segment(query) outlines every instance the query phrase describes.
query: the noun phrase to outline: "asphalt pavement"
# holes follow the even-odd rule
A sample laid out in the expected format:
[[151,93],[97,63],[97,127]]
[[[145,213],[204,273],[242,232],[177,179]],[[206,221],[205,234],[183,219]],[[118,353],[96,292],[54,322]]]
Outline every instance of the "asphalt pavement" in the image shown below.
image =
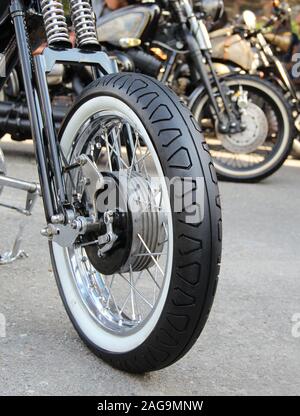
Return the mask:
[[[138,376],[129,375],[113,369],[93,355],[82,343],[73,328],[64,310],[55,284],[48,252],[47,241],[40,236],[40,230],[44,225],[42,202],[38,201],[33,217],[29,219],[23,245],[30,257],[5,266],[0,266],[0,322],[6,319],[6,332],[0,331],[0,395],[192,395],[300,395],[300,329],[294,321],[300,317],[300,161],[289,160],[281,170],[270,178],[259,184],[242,184],[220,183],[223,207],[224,241],[223,260],[219,286],[214,306],[205,330],[191,351],[180,361],[171,367],[155,373]],[[7,159],[9,175],[31,180],[38,178],[31,142],[15,143],[6,140],[0,143]],[[19,214],[0,208],[1,239],[0,252],[8,248],[20,218]],[[20,204],[24,201],[24,193],[5,190],[0,199]]]

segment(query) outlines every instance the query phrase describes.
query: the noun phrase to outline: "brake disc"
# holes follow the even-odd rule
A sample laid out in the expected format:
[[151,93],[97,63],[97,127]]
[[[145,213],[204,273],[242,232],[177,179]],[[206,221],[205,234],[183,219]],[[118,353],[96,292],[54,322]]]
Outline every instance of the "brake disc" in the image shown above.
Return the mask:
[[246,154],[254,152],[258,147],[262,146],[267,138],[269,129],[268,119],[262,109],[252,102],[249,102],[242,115],[242,122],[246,127],[245,131],[234,134],[222,134],[217,129],[217,136],[226,150],[232,153]]

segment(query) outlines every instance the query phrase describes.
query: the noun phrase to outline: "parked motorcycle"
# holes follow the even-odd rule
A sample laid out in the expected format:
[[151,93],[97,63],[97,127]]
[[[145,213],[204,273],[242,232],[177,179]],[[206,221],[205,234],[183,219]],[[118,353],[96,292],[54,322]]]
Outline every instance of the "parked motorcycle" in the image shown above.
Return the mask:
[[[210,156],[202,136],[190,112],[180,104],[175,94],[154,79],[133,73],[118,73],[114,62],[99,47],[90,3],[85,0],[70,0],[69,4],[76,38],[76,48],[72,48],[62,4],[59,0],[10,0],[0,2],[0,29],[2,45],[0,90],[19,65],[26,98],[26,111],[29,116],[40,180],[40,185],[7,176],[5,166],[0,154],[0,187],[10,187],[27,191],[27,207],[21,211],[28,216],[41,189],[47,226],[41,232],[48,239],[52,264],[60,294],[68,314],[79,335],[92,351],[117,368],[131,372],[142,372],[156,370],[172,364],[189,350],[205,325],[215,295],[221,252],[221,215],[216,176]],[[56,132],[46,75],[51,73],[56,64],[90,66],[95,79],[84,91],[70,109],[58,136]],[[45,29],[48,45],[41,54],[33,56],[30,43],[32,38],[38,40],[41,27]],[[18,258],[21,252],[15,248],[1,257],[1,263],[6,264]]]
[[291,111],[282,94],[271,84],[256,77],[237,74],[230,78],[219,79],[213,64],[211,52],[212,48],[204,18],[219,19],[223,6],[223,1],[202,1],[193,5],[188,0],[157,1],[156,4],[146,3],[126,7],[98,19],[98,35],[100,40],[117,59],[121,68],[128,71],[137,71],[159,79],[174,90],[189,106],[204,132],[211,151],[218,174],[224,178],[237,181],[257,181],[270,175],[282,165],[290,152],[293,131]]
[[300,95],[284,63],[279,59],[274,51],[281,53],[281,57],[291,49],[292,43],[292,34],[286,32],[279,34],[269,30],[276,24],[280,24],[280,19],[286,19],[289,11],[286,3],[282,4],[277,1],[274,9],[274,13],[260,29],[257,29],[257,20],[255,15],[252,11],[246,10],[236,24],[211,33],[210,34],[213,46],[213,58],[217,72],[223,75],[240,72],[241,73],[259,74],[263,78],[271,82],[279,88],[290,106],[294,121],[295,131],[295,138],[293,146],[294,154],[300,157]]

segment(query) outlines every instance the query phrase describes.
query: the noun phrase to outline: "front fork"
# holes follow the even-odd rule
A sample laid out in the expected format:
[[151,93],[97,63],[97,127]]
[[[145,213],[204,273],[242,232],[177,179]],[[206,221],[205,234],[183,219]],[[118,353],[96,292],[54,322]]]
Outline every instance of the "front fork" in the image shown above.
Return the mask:
[[[62,224],[59,234],[68,234],[70,225],[70,217],[72,218],[72,207],[67,199],[63,170],[62,157],[52,114],[51,101],[47,81],[47,73],[50,73],[56,63],[75,64],[79,63],[93,67],[97,76],[105,75],[116,71],[116,65],[104,52],[87,52],[77,49],[54,49],[46,48],[42,55],[33,57],[31,52],[25,18],[25,9],[22,0],[12,0],[10,8],[11,16],[15,31],[16,41],[22,73],[29,112],[29,116],[39,175],[41,193],[43,198],[45,215],[48,226],[58,223]],[[0,176],[0,185],[13,187],[13,183]],[[25,191],[28,184],[23,183]]]
[[52,219],[64,216],[69,205],[66,195],[61,154],[52,113],[51,101],[47,81],[47,73],[50,73],[56,63],[90,65],[94,68],[96,67],[98,76],[114,72],[116,67],[104,52],[86,52],[76,49],[54,49],[46,48],[42,54],[32,58],[28,37],[22,0],[13,0],[11,4],[11,14],[14,24],[27,101],[28,105],[33,139],[35,148],[45,212],[47,222],[52,222]]
[[[16,37],[25,90],[29,112],[29,117],[31,126],[32,136],[35,148],[41,189],[44,202],[44,209],[47,222],[50,222],[55,212],[62,209],[62,205],[65,201],[63,193],[64,188],[62,176],[62,170],[59,160],[56,142],[55,129],[51,125],[53,122],[49,105],[50,100],[49,96],[48,87],[45,92],[41,90],[45,83],[46,74],[42,75],[41,62],[37,57],[33,60],[30,48],[27,29],[25,19],[25,13],[22,1],[18,0],[11,1],[11,15],[15,30]],[[59,192],[58,196],[53,191],[51,181],[51,175],[49,171],[50,165],[50,160],[54,161],[51,167],[55,176],[55,185]],[[49,143],[54,141],[56,148],[55,150],[52,142],[48,149],[47,138]],[[49,149],[53,154],[53,160],[49,158]],[[46,103],[41,102],[46,96]],[[32,71],[35,66],[36,74]],[[37,74],[37,79],[34,78]],[[45,111],[43,115],[42,111]]]
[[[207,92],[212,107],[214,111],[214,115],[218,123],[218,128],[221,134],[226,134],[230,133],[232,134],[240,132],[244,130],[241,120],[241,114],[236,108],[232,108],[227,92],[221,83],[213,66],[211,55],[212,46],[210,41],[209,34],[203,20],[198,20],[194,13],[191,5],[189,1],[183,1],[183,5],[185,10],[185,16],[180,12],[180,4],[175,1],[174,6],[177,11],[177,15],[181,21],[185,36],[186,41],[192,54],[194,64],[200,76],[202,82]],[[215,93],[214,88],[216,88],[217,94]],[[207,65],[209,68],[209,73],[207,70]]]

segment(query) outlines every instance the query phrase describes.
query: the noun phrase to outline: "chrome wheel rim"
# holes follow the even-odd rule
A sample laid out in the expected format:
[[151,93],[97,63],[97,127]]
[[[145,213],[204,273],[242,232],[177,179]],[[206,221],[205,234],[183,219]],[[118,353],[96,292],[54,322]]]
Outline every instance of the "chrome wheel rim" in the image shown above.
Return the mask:
[[[155,177],[155,185],[159,184],[159,189],[155,188],[151,184],[150,188],[153,193],[151,200],[156,202],[150,208],[162,213],[159,217],[159,226],[161,231],[156,246],[160,248],[153,251],[141,233],[137,233],[135,237],[143,248],[140,257],[151,257],[150,265],[142,270],[134,270],[131,264],[127,265],[129,271],[105,275],[96,270],[89,258],[86,247],[81,244],[77,244],[66,251],[76,289],[86,310],[97,325],[106,331],[119,336],[130,336],[140,331],[151,320],[160,301],[163,290],[168,286],[171,270],[173,249],[169,239],[172,234],[172,224],[169,198],[161,165],[151,140],[142,125],[138,125],[136,121],[123,112],[107,110],[95,113],[83,122],[75,140],[75,144],[67,156],[70,163],[83,152],[97,158],[96,162],[101,172],[113,172],[119,165],[119,171],[126,172],[131,176],[138,171],[138,175],[148,182]],[[127,137],[131,138],[133,154],[130,161],[128,157],[128,150],[124,144],[123,132],[127,130]],[[81,191],[77,186],[81,178],[76,173],[68,183],[71,188],[75,183],[77,193]],[[103,134],[106,128],[108,134]]]

